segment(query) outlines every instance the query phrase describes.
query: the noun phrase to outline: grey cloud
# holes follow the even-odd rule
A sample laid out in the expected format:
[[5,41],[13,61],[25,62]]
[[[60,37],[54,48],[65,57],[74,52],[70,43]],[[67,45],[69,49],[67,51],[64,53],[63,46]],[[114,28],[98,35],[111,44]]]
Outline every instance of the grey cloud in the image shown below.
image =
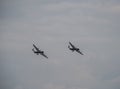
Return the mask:
[[[49,0],[24,0],[20,1],[12,0],[5,0],[2,6],[4,8],[3,11],[4,18],[1,19],[0,24],[0,43],[1,41],[0,48],[0,63],[2,67],[0,67],[1,72],[0,74],[0,78],[2,78],[4,84],[2,88],[5,89],[57,89],[115,89],[119,89],[120,76],[119,67],[120,69],[119,62],[119,44],[120,46],[119,37],[119,1],[115,0],[103,0],[90,0],[92,1],[84,0],[74,0],[76,1],[68,0],[63,0],[59,1],[53,0],[47,1]],[[41,56],[37,56],[31,51],[33,42],[41,49],[45,51],[49,58],[48,60]],[[77,53],[73,53],[67,48],[69,40],[78,47],[84,52],[85,56],[78,55]]]

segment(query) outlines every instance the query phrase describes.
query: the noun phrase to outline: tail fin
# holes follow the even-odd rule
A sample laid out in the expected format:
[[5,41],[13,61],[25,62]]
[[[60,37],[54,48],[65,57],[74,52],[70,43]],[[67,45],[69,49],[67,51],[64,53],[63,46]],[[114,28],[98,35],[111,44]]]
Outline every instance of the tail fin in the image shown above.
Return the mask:
[[35,53],[35,51],[33,47],[32,51]]
[[70,46],[68,45],[69,50],[70,48]]
[[75,51],[71,48],[70,47],[69,45],[68,48],[73,52]]

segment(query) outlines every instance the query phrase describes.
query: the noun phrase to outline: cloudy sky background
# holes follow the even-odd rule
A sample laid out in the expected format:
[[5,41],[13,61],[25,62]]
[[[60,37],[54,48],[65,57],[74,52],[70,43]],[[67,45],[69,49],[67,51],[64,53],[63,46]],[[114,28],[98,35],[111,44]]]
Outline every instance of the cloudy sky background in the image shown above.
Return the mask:
[[[0,89],[120,89],[120,39],[119,41],[120,35],[120,0],[1,0],[0,3]],[[33,43],[37,45],[41,50],[44,50],[49,59],[46,59],[40,55],[38,56],[33,53],[31,49],[33,48],[32,45]],[[72,53],[67,47],[70,40],[75,46],[79,47],[84,54],[86,54],[82,56],[77,53]]]

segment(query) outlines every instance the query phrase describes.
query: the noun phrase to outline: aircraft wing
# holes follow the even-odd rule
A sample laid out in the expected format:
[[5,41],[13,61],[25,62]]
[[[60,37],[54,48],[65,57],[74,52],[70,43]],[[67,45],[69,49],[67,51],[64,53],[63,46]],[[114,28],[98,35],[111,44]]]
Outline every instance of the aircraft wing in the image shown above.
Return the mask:
[[36,47],[33,43],[34,48],[38,51],[41,51]]
[[46,58],[49,58],[43,53],[40,54]]
[[71,48],[75,48],[75,47],[70,41],[69,44],[73,47]]
[[81,53],[79,54],[83,55],[83,53],[79,51],[76,52]]

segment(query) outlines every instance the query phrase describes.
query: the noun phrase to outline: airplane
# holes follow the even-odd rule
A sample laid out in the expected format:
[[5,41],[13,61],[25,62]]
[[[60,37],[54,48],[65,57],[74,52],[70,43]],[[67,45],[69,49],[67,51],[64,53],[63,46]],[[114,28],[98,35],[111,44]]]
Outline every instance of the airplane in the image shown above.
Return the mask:
[[[69,42],[70,45],[68,45],[68,48],[73,52],[75,51],[79,53],[82,55],[84,54],[80,50],[79,48],[76,47],[71,42]],[[71,47],[70,47],[71,46]]]
[[[38,49],[40,48],[37,48],[33,43],[33,46],[34,48],[32,50],[35,54],[39,55],[40,54],[46,58],[49,58],[43,53],[45,52]],[[34,47],[36,49],[36,50],[35,52]]]

